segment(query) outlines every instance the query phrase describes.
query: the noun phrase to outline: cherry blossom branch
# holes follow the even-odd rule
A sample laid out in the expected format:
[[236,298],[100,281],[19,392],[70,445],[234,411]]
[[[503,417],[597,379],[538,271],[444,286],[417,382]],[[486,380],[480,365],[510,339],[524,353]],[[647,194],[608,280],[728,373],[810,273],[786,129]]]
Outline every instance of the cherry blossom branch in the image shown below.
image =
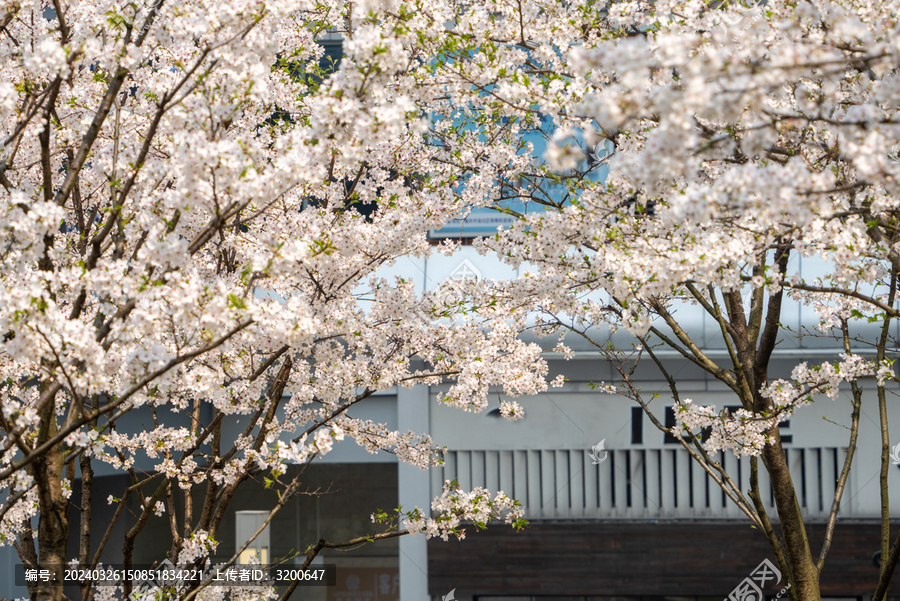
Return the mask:
[[685,350],[661,332],[655,327],[650,327],[651,331],[668,345],[696,364],[716,377],[734,390],[737,384],[733,377],[707,357],[675,319],[661,304],[657,303],[654,307],[678,339],[690,352]]
[[[166,373],[174,367],[217,348],[223,344],[233,336],[252,324],[254,320],[246,320],[215,341],[201,348],[184,354],[169,361],[162,367],[142,378],[114,401],[89,413],[82,419],[61,429],[57,434],[36,448],[30,453],[0,473],[0,480],[4,479],[33,461],[73,432],[88,422],[110,412],[124,404],[128,399],[151,382]],[[56,382],[52,382],[42,398],[55,388],[54,395],[62,386]]]
[[36,482],[32,481],[29,486],[8,497],[0,510],[0,523],[2,523],[6,515],[13,507],[17,503],[29,493],[32,490],[37,486]]
[[[690,447],[683,436],[677,435],[679,442],[735,504],[759,528],[764,530],[762,519],[765,514],[754,513],[750,508],[739,487],[730,477],[719,462],[713,462],[706,451],[695,438],[691,437],[694,448]],[[654,415],[638,390],[634,385],[631,376],[625,372],[623,368],[616,363],[616,367],[629,390],[631,396],[641,407],[656,428],[665,434],[676,435],[670,428],[666,428]],[[661,372],[666,380],[675,401],[681,403],[676,383],[650,346],[644,343],[643,347]]]
[[[280,495],[277,502],[257,529],[232,556],[224,565],[224,567],[231,566],[260,534],[266,529],[273,518],[295,494],[302,478],[315,455],[312,455],[309,459],[302,467],[299,473],[293,478],[291,482]],[[206,579],[184,597],[183,601],[189,601],[212,583],[213,580],[211,576]]]
[[[850,382],[852,399],[851,425],[847,451],[840,474],[837,480],[831,507],[826,525],[825,534],[821,550],[816,565],[821,575],[831,545],[841,500],[848,480],[852,463],[857,447],[859,420],[861,412],[862,391],[857,382]],[[846,353],[850,354],[850,336],[847,321],[843,320],[841,324],[841,329],[843,337],[843,345]]]
[[900,311],[876,298],[863,294],[855,290],[834,286],[816,286],[805,283],[782,281],[780,285],[807,292],[826,294],[832,294],[841,297],[845,297],[854,298],[876,307],[884,312],[886,316],[895,317],[900,317]]
[[[881,441],[880,497],[881,501],[881,553],[882,561],[880,573],[880,577],[884,578],[888,568],[884,558],[889,558],[890,550],[890,512],[888,482],[888,475],[892,465],[890,455],[890,440],[885,389],[883,381],[879,378],[877,385],[877,392]],[[891,316],[886,315],[882,324],[879,340],[876,349],[876,361],[879,366],[884,364],[886,347],[890,336]],[[891,272],[887,304],[891,306],[895,305],[900,270],[895,267]]]
[[[384,540],[406,535],[410,533],[408,529],[399,530],[379,533],[359,537],[338,543],[329,542],[324,539],[320,539],[308,552],[306,558],[299,569],[307,569],[318,554],[323,549],[338,549],[356,546],[366,544],[380,540]],[[278,601],[287,601],[294,592],[300,581],[295,579],[288,586],[280,596]]]
[[302,439],[343,413],[352,406],[370,396],[376,391],[368,388],[359,394],[351,401],[339,407],[322,419],[316,422],[300,435],[294,438],[292,442],[296,444]]

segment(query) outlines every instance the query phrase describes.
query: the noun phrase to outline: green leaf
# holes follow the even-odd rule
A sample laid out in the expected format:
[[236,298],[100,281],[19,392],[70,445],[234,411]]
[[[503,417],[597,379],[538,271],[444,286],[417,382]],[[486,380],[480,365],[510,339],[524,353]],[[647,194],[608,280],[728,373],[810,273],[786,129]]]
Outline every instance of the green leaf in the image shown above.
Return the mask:
[[233,294],[228,295],[229,304],[236,309],[245,310],[248,308],[244,300],[237,296]]

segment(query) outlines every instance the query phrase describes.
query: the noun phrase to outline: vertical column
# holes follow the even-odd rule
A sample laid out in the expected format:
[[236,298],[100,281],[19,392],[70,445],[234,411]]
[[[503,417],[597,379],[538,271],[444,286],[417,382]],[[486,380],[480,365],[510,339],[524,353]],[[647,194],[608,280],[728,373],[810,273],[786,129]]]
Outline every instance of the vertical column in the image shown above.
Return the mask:
[[[400,598],[404,601],[429,601],[427,567],[427,548],[424,534],[400,537],[399,548]],[[426,433],[430,432],[429,413],[429,387],[421,385],[409,390],[398,386],[397,401],[398,431],[402,432],[413,431],[417,433]],[[429,472],[401,462],[398,465],[398,494],[399,504],[406,510],[417,506],[430,515],[431,494],[430,487]]]

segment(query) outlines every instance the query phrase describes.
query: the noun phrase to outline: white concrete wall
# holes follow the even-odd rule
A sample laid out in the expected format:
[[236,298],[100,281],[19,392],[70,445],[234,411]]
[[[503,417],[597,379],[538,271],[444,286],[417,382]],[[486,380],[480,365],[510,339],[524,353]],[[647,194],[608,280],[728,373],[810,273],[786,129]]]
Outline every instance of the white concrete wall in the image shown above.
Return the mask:
[[[525,419],[511,423],[493,415],[467,413],[438,403],[439,393],[432,393],[431,432],[436,442],[451,449],[445,468],[432,473],[432,494],[437,494],[444,479],[456,479],[464,486],[500,487],[527,504],[531,518],[665,517],[740,517],[732,503],[722,501],[714,482],[707,491],[706,477],[678,444],[664,442],[664,437],[644,415],[642,443],[632,443],[632,402],[621,396],[590,392],[584,383],[533,397],[517,399],[525,409]],[[843,465],[850,426],[850,394],[845,391],[834,401],[823,396],[812,405],[798,410],[781,432],[794,438],[784,445],[805,513],[812,519],[824,518],[830,507],[836,477]],[[871,391],[864,396],[857,449],[851,474],[842,502],[841,517],[879,517],[880,438],[876,397]],[[727,389],[716,390],[706,382],[687,382],[683,387],[683,398],[692,398],[695,403],[720,407],[737,404]],[[749,462],[728,452],[719,456],[734,479],[738,481],[738,462],[743,491],[749,484]],[[649,404],[660,423],[665,423],[664,407],[673,404],[668,390],[652,383],[645,388],[648,399],[656,391],[660,396]],[[889,479],[892,512],[900,512],[900,466],[890,468]],[[603,439],[612,459],[595,466],[590,456],[591,448]],[[900,409],[889,407],[889,418],[896,442],[900,442]],[[769,489],[764,472],[760,478],[764,497]],[[626,505],[626,493],[630,487],[632,505]]]

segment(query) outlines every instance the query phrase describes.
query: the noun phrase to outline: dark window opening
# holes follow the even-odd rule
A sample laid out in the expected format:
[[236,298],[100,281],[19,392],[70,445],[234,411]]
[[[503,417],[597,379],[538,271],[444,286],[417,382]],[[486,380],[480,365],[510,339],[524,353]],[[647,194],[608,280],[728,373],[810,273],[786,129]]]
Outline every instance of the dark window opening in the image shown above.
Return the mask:
[[643,444],[643,416],[644,412],[641,407],[632,407],[631,434],[631,444]]

